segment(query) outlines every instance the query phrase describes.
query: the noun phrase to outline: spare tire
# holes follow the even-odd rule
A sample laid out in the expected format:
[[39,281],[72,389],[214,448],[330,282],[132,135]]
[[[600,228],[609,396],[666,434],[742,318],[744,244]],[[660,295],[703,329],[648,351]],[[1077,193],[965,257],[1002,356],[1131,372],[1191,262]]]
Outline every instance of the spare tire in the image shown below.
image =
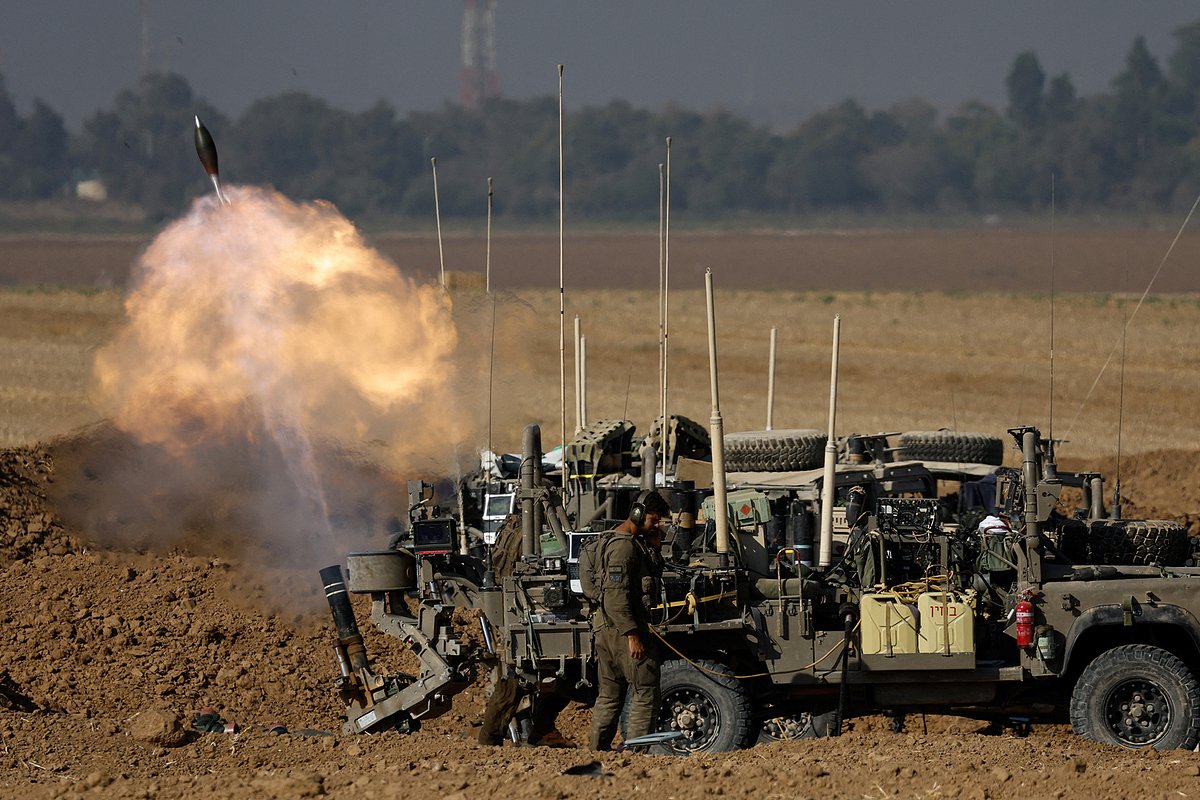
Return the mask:
[[753,471],[786,471],[812,469],[822,464],[827,437],[825,433],[816,430],[802,429],[738,432],[728,434],[724,437],[725,459],[726,470],[734,472]]
[[1088,522],[1073,519],[1062,522],[1056,530],[1048,532],[1055,540],[1055,544],[1065,557],[1074,563],[1081,564],[1088,563]]
[[1175,522],[1166,520],[1096,520],[1089,524],[1087,547],[1087,561],[1092,564],[1181,566],[1189,556],[1189,542],[1186,527]]
[[1004,449],[1002,439],[988,434],[940,430],[906,432],[901,435],[897,460],[918,460],[963,463],[977,463],[998,466],[1003,463]]

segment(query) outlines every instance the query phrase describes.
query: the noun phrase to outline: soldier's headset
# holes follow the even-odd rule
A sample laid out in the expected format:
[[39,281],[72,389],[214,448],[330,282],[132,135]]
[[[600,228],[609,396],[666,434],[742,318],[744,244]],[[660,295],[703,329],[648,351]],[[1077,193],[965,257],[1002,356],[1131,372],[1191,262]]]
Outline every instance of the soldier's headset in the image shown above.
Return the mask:
[[647,511],[645,503],[653,492],[650,490],[645,490],[639,493],[639,494],[630,508],[628,519],[636,526],[641,526],[645,519]]

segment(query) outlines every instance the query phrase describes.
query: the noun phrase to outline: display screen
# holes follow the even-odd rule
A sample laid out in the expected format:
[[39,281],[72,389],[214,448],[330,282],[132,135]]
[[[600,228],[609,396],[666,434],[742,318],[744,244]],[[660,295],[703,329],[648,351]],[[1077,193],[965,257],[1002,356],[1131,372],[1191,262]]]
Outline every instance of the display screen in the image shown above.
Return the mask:
[[444,520],[428,520],[415,522],[413,526],[413,542],[418,547],[435,547],[439,546],[450,547],[453,542],[454,534],[454,520],[446,519]]
[[486,517],[491,518],[503,517],[512,512],[514,494],[505,494],[489,495],[487,500]]

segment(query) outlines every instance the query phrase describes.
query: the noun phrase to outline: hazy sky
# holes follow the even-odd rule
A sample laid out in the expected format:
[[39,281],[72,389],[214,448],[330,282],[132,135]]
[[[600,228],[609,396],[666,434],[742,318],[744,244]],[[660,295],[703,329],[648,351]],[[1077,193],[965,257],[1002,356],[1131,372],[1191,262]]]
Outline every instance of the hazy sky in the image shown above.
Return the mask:
[[[1048,75],[1068,72],[1082,95],[1106,89],[1139,33],[1163,66],[1174,45],[1172,30],[1200,18],[1197,0],[837,0],[590,0],[497,0],[497,57],[503,93],[518,99],[557,92],[556,63],[564,63],[567,109],[623,98],[638,106],[656,108],[671,101],[698,111],[720,107],[786,130],[809,114],[851,96],[873,110],[919,95],[947,111],[972,98],[1003,106],[1005,75],[1018,51],[1034,49]],[[403,112],[434,109],[458,96],[462,1],[456,0],[148,0],[154,65],[183,74],[197,94],[235,117],[257,98],[300,89],[357,112],[381,97]],[[71,128],[135,82],[139,65],[141,28],[139,0],[0,0],[0,69],[23,114],[38,96],[63,115]]]

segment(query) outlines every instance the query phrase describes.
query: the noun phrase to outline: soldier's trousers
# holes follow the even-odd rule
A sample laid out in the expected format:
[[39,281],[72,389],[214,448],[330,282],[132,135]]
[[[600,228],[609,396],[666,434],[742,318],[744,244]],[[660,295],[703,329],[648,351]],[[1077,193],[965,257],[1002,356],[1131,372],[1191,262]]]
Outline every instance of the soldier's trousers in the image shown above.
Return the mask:
[[627,691],[631,698],[623,739],[627,740],[650,733],[655,727],[659,695],[660,663],[659,650],[652,634],[643,631],[640,636],[646,651],[646,658],[638,663],[630,656],[625,638],[611,624],[596,629],[594,638],[598,668],[599,694],[594,706],[590,740],[592,750],[609,750],[619,725]]

